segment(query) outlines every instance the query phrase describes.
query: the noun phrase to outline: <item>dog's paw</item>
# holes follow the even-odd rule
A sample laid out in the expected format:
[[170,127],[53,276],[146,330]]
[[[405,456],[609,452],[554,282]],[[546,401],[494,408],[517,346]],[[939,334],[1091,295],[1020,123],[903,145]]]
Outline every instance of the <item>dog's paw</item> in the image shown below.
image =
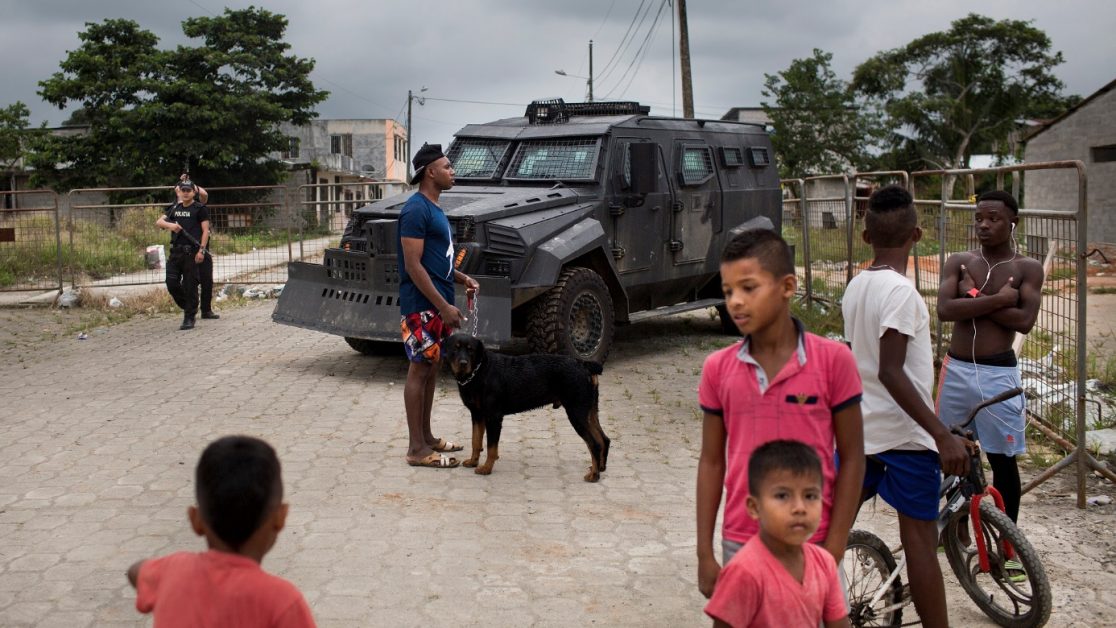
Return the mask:
[[589,471],[584,477],[584,481],[594,483],[598,481],[600,477],[600,473],[595,471],[591,467]]
[[477,467],[474,472],[479,475],[490,475],[492,471],[493,466],[489,464],[487,465],[482,465]]
[[476,467],[478,463],[478,459],[468,459],[462,462],[462,467],[471,468]]

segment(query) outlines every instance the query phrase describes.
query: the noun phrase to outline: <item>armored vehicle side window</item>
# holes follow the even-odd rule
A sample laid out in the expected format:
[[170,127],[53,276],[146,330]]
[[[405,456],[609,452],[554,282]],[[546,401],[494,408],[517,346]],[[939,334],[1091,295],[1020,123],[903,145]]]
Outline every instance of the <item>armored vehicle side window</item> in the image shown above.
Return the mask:
[[681,164],[681,175],[683,185],[699,185],[709,179],[713,174],[713,163],[711,150],[707,147],[687,146],[683,148]]
[[521,143],[513,156],[505,177],[509,179],[557,179],[565,181],[577,180],[592,181],[600,149],[600,138],[583,139],[526,141]]
[[495,176],[497,169],[504,158],[510,145],[509,141],[495,140],[473,139],[466,138],[455,141],[450,147],[447,156],[453,165],[456,177],[466,179],[472,178],[485,179],[490,179]]
[[751,147],[749,150],[749,157],[752,168],[763,168],[771,164],[767,149],[763,147]]
[[739,167],[744,164],[743,157],[743,152],[741,148],[737,147],[729,147],[721,147],[722,159],[723,165],[726,167]]

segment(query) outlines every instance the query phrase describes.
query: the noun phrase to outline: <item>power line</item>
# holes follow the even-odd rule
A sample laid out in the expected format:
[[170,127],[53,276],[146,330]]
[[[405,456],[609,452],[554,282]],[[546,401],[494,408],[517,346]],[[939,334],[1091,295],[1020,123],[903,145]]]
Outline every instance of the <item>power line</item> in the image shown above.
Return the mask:
[[[628,85],[621,91],[620,97],[630,86],[638,72],[638,67],[642,64],[642,60],[646,55],[649,48],[648,44],[652,37],[660,21],[663,9],[666,5],[666,0],[662,0],[660,6],[652,23],[648,28],[647,33],[621,78],[616,83],[611,90],[607,93],[606,97],[611,97],[612,93],[624,83],[625,79],[628,79]],[[632,71],[633,65],[636,69]]]
[[427,95],[426,100],[461,103],[491,105],[526,107],[527,105],[523,103],[515,103],[499,102],[481,101],[456,99],[440,98],[430,97]]
[[635,13],[625,33],[609,61],[603,67],[601,73],[597,76],[602,77],[608,72],[621,53],[621,49],[626,49],[626,43],[640,16],[641,11],[643,11],[646,0],[641,0],[640,4]]

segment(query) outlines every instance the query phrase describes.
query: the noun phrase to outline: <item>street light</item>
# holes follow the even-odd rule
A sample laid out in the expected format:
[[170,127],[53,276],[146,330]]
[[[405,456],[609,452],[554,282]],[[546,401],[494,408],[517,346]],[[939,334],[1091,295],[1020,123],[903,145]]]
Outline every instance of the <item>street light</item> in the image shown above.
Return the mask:
[[[424,97],[420,95],[415,95],[412,90],[408,90],[407,113],[407,128],[406,153],[404,157],[407,167],[406,183],[409,183],[412,175],[411,152],[412,108],[412,102],[417,100],[420,106],[424,105],[425,101]],[[418,92],[421,94],[427,91],[427,87],[423,86]]]
[[588,95],[588,101],[593,103],[593,54],[592,56],[593,43],[591,39],[589,42],[589,76],[587,77],[576,75],[566,73],[563,69],[554,70],[556,74],[569,77],[583,79],[587,81]]

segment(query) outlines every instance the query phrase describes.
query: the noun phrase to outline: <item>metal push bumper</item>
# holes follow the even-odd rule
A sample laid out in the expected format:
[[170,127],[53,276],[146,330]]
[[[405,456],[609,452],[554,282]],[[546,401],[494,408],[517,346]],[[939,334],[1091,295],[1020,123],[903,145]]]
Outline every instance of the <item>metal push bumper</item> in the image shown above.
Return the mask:
[[[288,263],[288,280],[272,315],[273,322],[341,336],[381,341],[401,341],[399,296],[396,269],[391,267],[395,260],[372,259],[365,253],[329,250],[326,265],[297,262]],[[510,281],[507,277],[473,276],[481,286],[478,300],[477,337],[496,347],[511,340],[511,316],[512,302]],[[455,305],[468,316],[465,291],[459,286],[455,293]],[[464,331],[472,331],[473,320],[464,325]]]

